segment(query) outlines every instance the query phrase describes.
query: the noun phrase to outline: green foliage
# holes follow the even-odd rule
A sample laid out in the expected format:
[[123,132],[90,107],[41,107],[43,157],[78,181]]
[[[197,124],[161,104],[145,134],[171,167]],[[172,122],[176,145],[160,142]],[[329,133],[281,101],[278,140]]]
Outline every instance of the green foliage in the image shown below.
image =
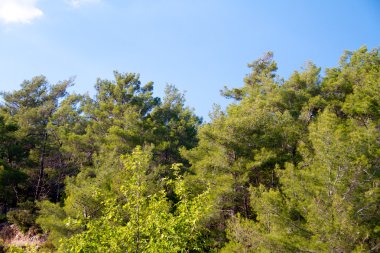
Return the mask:
[[53,133],[48,129],[48,125],[53,123],[51,120],[59,105],[59,100],[63,98],[67,95],[66,89],[72,84],[71,80],[65,81],[54,85],[50,85],[44,76],[38,76],[29,81],[24,81],[21,85],[21,89],[17,91],[2,93],[4,103],[0,108],[3,113],[8,117],[10,122],[17,122],[18,129],[17,129],[15,141],[21,144],[22,152],[27,158],[17,164],[29,177],[28,183],[24,192],[28,195],[28,199],[33,199],[37,200],[43,197],[49,197],[53,198],[54,195],[60,195],[49,186],[58,182],[52,180],[47,173],[47,168],[54,170],[64,168],[59,150],[59,141]]
[[95,99],[87,101],[84,111],[88,118],[93,119],[90,124],[87,130],[97,144],[96,146],[105,152],[111,152],[116,150],[118,154],[122,154],[132,150],[134,146],[144,144],[144,120],[152,109],[154,107],[159,104],[159,98],[153,97],[153,84],[151,81],[142,87],[138,74],[129,73],[121,74],[115,71],[115,81],[104,80],[98,79],[95,88],[97,93]]
[[[188,179],[192,185],[199,184],[193,188],[196,192],[206,181],[213,185],[213,199],[218,207],[215,211],[214,218],[210,225],[223,224],[220,228],[224,231],[227,218],[231,215],[239,213],[245,217],[254,218],[254,214],[249,206],[249,185],[258,186],[262,184],[268,187],[278,187],[278,178],[275,173],[276,166],[283,169],[287,162],[296,163],[302,159],[297,149],[298,142],[305,137],[310,120],[311,114],[306,121],[304,115],[311,110],[310,114],[318,113],[309,104],[314,96],[318,94],[320,79],[319,75],[320,69],[309,63],[302,73],[295,72],[289,80],[284,82],[277,77],[275,73],[277,66],[273,59],[273,55],[269,53],[251,64],[252,72],[246,77],[244,86],[240,89],[226,90],[224,94],[228,97],[233,97],[239,101],[230,105],[225,112],[217,111],[213,113],[212,122],[201,127],[199,131],[199,145],[191,150],[182,150],[183,156],[189,160],[195,175]],[[223,238],[223,232],[218,234]],[[225,240],[219,237],[215,240]]]
[[20,147],[21,146],[17,144],[17,140],[15,134],[19,127],[14,123],[9,121],[2,115],[0,115],[0,202],[5,210],[10,206],[15,206],[18,198],[19,185],[25,182],[27,178],[27,175],[14,166],[15,163],[23,159],[25,155]]
[[152,126],[152,138],[151,142],[155,145],[154,153],[157,163],[163,165],[171,165],[172,163],[187,162],[179,154],[179,148],[185,148],[189,149],[195,147],[197,143],[197,127],[201,124],[201,119],[194,115],[194,112],[187,107],[185,107],[185,100],[184,95],[179,92],[179,90],[172,85],[168,85],[165,90],[165,95],[161,104],[152,111],[151,117],[148,122],[151,121]]
[[[115,165],[120,161],[116,158],[114,163],[106,163],[95,168],[100,171],[96,174],[94,169],[83,169],[79,174],[74,177],[70,177],[66,179],[66,188],[65,193],[66,197],[63,203],[52,203],[48,201],[43,201],[38,203],[39,210],[39,216],[36,221],[44,231],[49,233],[49,242],[58,247],[60,239],[68,237],[80,232],[85,228],[86,224],[89,220],[99,218],[102,214],[104,206],[102,203],[103,197],[109,194],[116,196],[111,191],[110,187],[112,179],[119,180],[118,167]],[[93,194],[96,192],[102,192],[102,196]],[[114,157],[108,157],[112,162]],[[106,169],[109,165],[111,169]]]
[[19,207],[16,209],[12,210],[7,213],[7,220],[11,223],[16,224],[20,231],[24,233],[28,231],[32,226],[35,226],[36,214],[35,206],[33,202],[27,201],[28,202],[19,203]]
[[[172,85],[167,86],[163,100],[153,96],[153,82],[142,85],[138,74],[114,72],[114,80],[97,79],[95,96],[69,94],[65,91],[72,83],[71,79],[51,86],[43,75],[24,82],[20,90],[1,94],[4,102],[0,106],[0,213],[7,213],[7,219],[25,231],[36,222],[49,236],[47,243],[38,251],[81,252],[307,252],[378,252],[380,245],[380,189],[380,144],[380,63],[379,50],[363,47],[354,52],[345,51],[338,66],[327,70],[322,78],[320,68],[309,62],[299,71],[295,71],[286,81],[276,75],[277,65],[271,52],[248,65],[251,70],[240,88],[224,89],[222,95],[235,100],[224,112],[217,106],[210,114],[211,122],[204,124],[185,103],[185,97]],[[16,253],[22,248],[9,247]],[[37,200],[35,204],[26,200]]]
[[10,253],[37,253],[38,251],[36,247],[32,246],[26,246],[22,247],[12,246],[13,245],[5,247],[5,252]]
[[[252,188],[251,199],[252,209],[256,215],[253,221],[238,217],[230,220],[227,235],[230,241],[225,247],[225,250],[236,250],[251,252],[375,252],[380,244],[378,231],[379,217],[379,157],[380,151],[378,141],[380,137],[377,111],[370,109],[377,105],[379,97],[377,92],[379,84],[379,56],[377,50],[370,52],[363,48],[353,53],[346,53],[339,68],[328,70],[326,78],[322,81],[323,110],[309,126],[307,138],[299,141],[297,148],[303,158],[297,163],[287,163],[284,170],[275,170],[279,180],[279,189]],[[363,92],[367,96],[363,102],[352,98],[357,96],[362,97]],[[377,80],[376,86],[372,80]]]
[[26,174],[16,169],[11,168],[0,165],[0,196],[1,204],[2,202],[5,207],[11,206],[15,206],[17,202],[18,194],[18,185],[25,182],[27,178]]
[[[58,252],[76,252],[81,251],[102,252],[106,251],[119,252],[127,252],[131,251],[142,252],[173,252],[193,250],[199,251],[203,245],[198,245],[201,234],[199,223],[204,217],[210,207],[207,203],[208,193],[206,192],[192,199],[188,198],[182,179],[168,182],[175,184],[176,193],[179,197],[180,201],[176,204],[174,213],[170,212],[170,204],[166,199],[164,190],[151,195],[147,195],[146,172],[150,165],[151,153],[136,147],[132,155],[122,157],[124,169],[120,177],[124,180],[119,189],[122,195],[118,197],[110,197],[102,196],[102,192],[94,191],[95,195],[103,200],[104,210],[101,217],[91,220],[86,225],[84,231],[62,241]],[[177,167],[173,168],[178,171]]]

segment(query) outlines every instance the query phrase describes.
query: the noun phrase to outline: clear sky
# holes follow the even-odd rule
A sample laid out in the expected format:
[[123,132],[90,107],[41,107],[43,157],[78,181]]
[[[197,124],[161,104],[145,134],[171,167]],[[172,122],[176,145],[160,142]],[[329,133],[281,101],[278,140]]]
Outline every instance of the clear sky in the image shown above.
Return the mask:
[[242,80],[249,71],[247,64],[260,57],[267,51],[273,51],[279,67],[278,74],[286,78],[295,70],[299,70],[305,62],[310,60],[322,68],[335,66],[344,50],[355,50],[364,44],[371,48],[380,46],[380,1],[374,0],[316,0],[312,1],[300,0],[261,0],[51,0],[0,0],[0,90],[7,91],[18,89],[21,82],[34,76],[44,74],[52,84],[75,76],[75,85],[71,91],[93,95],[96,78],[113,79],[113,71],[140,73],[142,82],[155,81],[155,95],[162,96],[165,85],[169,83],[186,92],[187,104],[207,120],[213,103],[220,104],[224,107],[229,101],[220,96],[219,92],[225,84],[230,87],[239,87],[243,84]]

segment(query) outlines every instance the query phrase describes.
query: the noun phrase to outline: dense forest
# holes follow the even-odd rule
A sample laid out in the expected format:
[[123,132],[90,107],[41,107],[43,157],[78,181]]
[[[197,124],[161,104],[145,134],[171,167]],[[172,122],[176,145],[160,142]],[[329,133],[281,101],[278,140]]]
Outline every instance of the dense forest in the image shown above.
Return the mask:
[[380,252],[380,61],[379,48],[370,50],[363,47],[354,52],[345,51],[337,66],[323,71],[311,62],[285,80],[276,74],[277,65],[271,52],[248,65],[250,69],[241,88],[224,88],[220,93],[232,101],[225,111],[216,105],[210,113],[210,122],[204,122],[185,103],[184,95],[174,86],[167,85],[163,99],[153,95],[153,83],[142,84],[138,74],[114,72],[114,80],[98,79],[95,85],[96,94],[92,96],[67,92],[75,81],[67,80],[51,85],[43,75],[23,82],[18,90],[1,93],[0,116],[0,216],[2,230],[15,225],[20,232],[33,236],[40,235],[44,238],[39,244],[15,245],[7,241],[6,234],[2,233],[0,252],[269,252]]

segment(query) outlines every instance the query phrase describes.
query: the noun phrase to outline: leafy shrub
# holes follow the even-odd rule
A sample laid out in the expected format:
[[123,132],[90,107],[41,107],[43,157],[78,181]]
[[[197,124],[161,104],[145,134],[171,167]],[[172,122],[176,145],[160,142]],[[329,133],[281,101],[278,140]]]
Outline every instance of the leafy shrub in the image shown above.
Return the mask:
[[36,216],[35,207],[34,203],[30,201],[27,201],[20,204],[18,209],[12,210],[7,213],[7,218],[9,222],[15,224],[19,229],[21,231],[24,233],[28,231],[30,227],[35,226],[35,222]]
[[9,246],[5,248],[5,249],[7,253],[37,253],[37,248],[33,246],[27,246],[19,247],[12,245]]

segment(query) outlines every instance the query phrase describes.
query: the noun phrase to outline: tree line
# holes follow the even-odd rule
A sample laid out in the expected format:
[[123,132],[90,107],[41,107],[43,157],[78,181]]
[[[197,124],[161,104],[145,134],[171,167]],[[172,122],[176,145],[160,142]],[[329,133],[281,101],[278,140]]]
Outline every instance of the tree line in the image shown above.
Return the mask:
[[163,99],[153,96],[153,83],[142,84],[138,74],[114,72],[114,80],[97,79],[94,97],[66,91],[75,83],[71,79],[51,85],[43,75],[22,83],[19,90],[1,93],[0,118],[0,220],[17,225],[21,231],[48,234],[48,240],[37,248],[18,248],[11,245],[3,246],[10,252],[24,251],[37,252],[377,252],[380,248],[380,59],[378,48],[370,50],[364,47],[355,51],[346,51],[336,67],[326,69],[323,76],[320,68],[310,62],[286,79],[276,75],[277,65],[271,52],[248,65],[251,72],[245,76],[243,87],[230,89],[226,87],[221,91],[222,95],[234,101],[223,111],[216,105],[210,114],[211,122],[204,123],[185,103],[185,96],[173,85],[167,85]]

